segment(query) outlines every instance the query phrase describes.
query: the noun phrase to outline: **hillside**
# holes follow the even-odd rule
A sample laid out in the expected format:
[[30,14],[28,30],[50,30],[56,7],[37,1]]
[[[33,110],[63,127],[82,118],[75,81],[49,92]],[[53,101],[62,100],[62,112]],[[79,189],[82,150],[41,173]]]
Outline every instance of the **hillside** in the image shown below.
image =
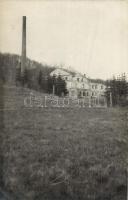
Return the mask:
[[[0,53],[0,80],[1,80],[6,83],[16,84],[15,83],[15,81],[16,69],[20,67],[20,59],[21,59],[19,55],[4,53]],[[44,78],[50,74],[55,68],[60,68],[59,66],[51,66],[42,64],[33,60],[31,60],[28,58],[27,57],[26,68],[29,70],[33,80],[36,82],[39,75],[39,72],[42,71],[43,78]],[[77,72],[77,71],[70,67],[71,68],[62,68],[64,70],[74,76],[76,74],[80,72]],[[89,79],[91,82],[100,83],[104,83],[105,85],[105,81],[101,79],[93,79],[89,78]],[[82,75],[81,72],[80,74]]]
[[[19,55],[4,53],[0,53],[0,80],[1,80],[5,83],[15,84],[16,77],[16,71],[19,67],[20,69],[20,61],[21,57]],[[35,83],[37,80],[37,78],[39,74],[40,69],[41,70],[44,77],[48,75],[56,67],[41,64],[41,63],[35,61],[28,58],[27,59],[26,63],[26,67],[30,72],[31,70],[32,80],[34,77]]]

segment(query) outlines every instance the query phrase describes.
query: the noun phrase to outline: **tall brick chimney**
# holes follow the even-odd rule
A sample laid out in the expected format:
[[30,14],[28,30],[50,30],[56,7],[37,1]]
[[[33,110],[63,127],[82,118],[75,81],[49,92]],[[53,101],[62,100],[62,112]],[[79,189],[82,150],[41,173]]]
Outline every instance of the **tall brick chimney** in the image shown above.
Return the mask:
[[23,16],[22,27],[22,48],[21,63],[21,74],[23,74],[26,66],[26,16]]

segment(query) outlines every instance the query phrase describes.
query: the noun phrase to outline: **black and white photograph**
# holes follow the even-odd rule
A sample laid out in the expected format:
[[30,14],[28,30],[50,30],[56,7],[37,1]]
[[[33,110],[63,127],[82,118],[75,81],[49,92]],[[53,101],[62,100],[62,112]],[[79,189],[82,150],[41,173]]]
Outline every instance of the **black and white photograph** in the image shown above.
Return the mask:
[[0,200],[128,200],[128,0],[122,0],[46,0],[1,0],[0,3]]

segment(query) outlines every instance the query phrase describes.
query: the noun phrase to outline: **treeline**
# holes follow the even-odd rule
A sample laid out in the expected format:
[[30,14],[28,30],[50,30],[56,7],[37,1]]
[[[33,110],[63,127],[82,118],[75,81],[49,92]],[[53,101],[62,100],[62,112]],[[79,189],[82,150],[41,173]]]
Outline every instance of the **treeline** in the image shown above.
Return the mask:
[[45,74],[45,77],[42,70],[40,70],[37,76],[36,85],[35,84],[35,80],[33,79],[33,75],[32,70],[25,69],[25,70],[22,76],[21,74],[21,70],[19,69],[17,69],[16,78],[16,85],[20,85],[24,87],[24,86],[29,88],[31,89],[35,89],[41,92],[52,94],[54,94],[60,96],[64,96],[68,93],[66,87],[66,82],[60,77],[62,76],[55,77],[57,76],[50,76],[50,74]]
[[57,76],[51,76],[49,75],[44,77],[42,71],[40,71],[38,81],[41,91],[42,90],[47,93],[51,93],[59,96],[65,96],[68,92],[66,88],[66,84],[65,80],[62,79],[61,76],[55,77]]
[[[15,84],[15,77],[17,73],[21,66],[21,61],[20,63],[21,57],[18,55],[4,53],[0,53],[0,80],[4,81],[2,82],[4,83]],[[29,79],[31,75],[32,82],[34,82],[35,88],[37,84],[38,86],[38,78],[40,70],[42,70],[43,77],[44,76],[48,75],[52,72],[51,71],[55,69],[55,66],[51,66],[45,65],[41,63],[31,60],[27,58],[26,61],[26,72],[24,73],[29,73]]]
[[110,80],[106,81],[106,95],[108,106],[115,106],[119,105],[120,106],[124,106],[128,105],[128,85],[127,78],[125,74],[123,74],[117,77],[114,77]]
[[23,76],[21,76],[21,61],[20,63],[21,57],[18,55],[8,54],[4,54],[0,53],[0,79],[3,83],[4,84],[14,85],[16,84],[18,86],[22,85],[22,86],[30,88],[35,90],[44,92],[49,93],[53,93],[60,96],[60,95],[64,95],[67,94],[66,85],[65,81],[60,78],[62,77],[50,77],[50,73],[57,67],[55,66],[51,66],[45,65],[29,59],[27,57],[25,70]]
[[21,58],[17,55],[5,54],[0,53],[0,81],[2,81],[4,85],[4,83],[14,84],[15,80],[15,76],[16,68],[19,64],[19,59]]

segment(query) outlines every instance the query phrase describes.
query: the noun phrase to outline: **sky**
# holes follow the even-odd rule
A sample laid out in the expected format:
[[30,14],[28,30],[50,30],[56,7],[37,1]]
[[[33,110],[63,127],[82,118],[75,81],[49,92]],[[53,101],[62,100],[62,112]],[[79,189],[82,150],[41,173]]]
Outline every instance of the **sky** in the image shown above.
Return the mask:
[[57,65],[68,68],[69,67],[73,68],[78,71],[83,73],[92,78],[100,78],[105,79],[110,78],[114,75],[118,75],[125,72],[128,75],[128,1],[123,0],[113,1],[106,0],[100,1],[101,0],[89,1],[73,1],[69,0],[65,1],[53,0],[55,1],[27,0],[0,0],[0,52],[6,52],[18,54],[21,54],[22,22],[22,16],[27,16],[27,57],[34,60],[51,65]]

